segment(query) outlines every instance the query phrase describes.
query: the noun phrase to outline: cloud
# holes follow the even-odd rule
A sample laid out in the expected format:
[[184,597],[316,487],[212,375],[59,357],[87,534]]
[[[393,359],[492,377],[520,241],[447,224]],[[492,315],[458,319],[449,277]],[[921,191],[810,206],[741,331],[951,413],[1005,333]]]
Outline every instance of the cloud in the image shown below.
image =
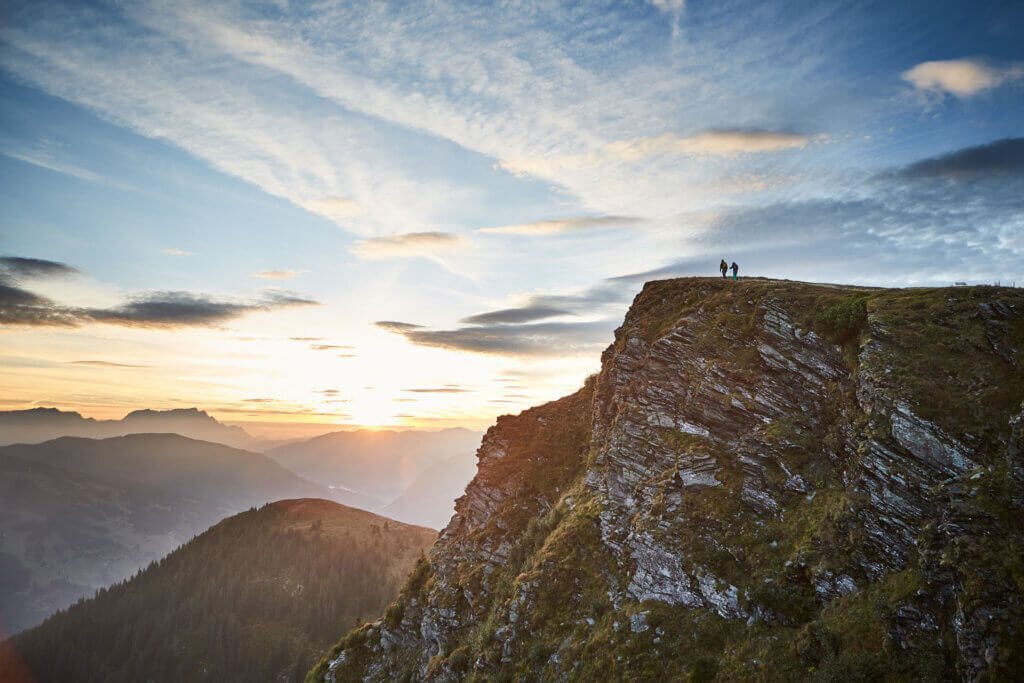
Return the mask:
[[308,271],[303,270],[281,269],[274,269],[261,271],[254,273],[252,277],[260,279],[280,281],[292,279]]
[[637,217],[627,216],[603,215],[605,216],[590,216],[545,220],[528,223],[481,228],[478,232],[494,234],[530,235],[539,236],[617,227],[630,227],[643,223],[643,219]]
[[377,327],[386,331],[401,334],[422,328],[423,326],[415,324],[395,321],[378,321],[373,324]]
[[610,341],[610,329],[615,326],[611,321],[603,320],[594,322],[568,323],[537,323],[518,325],[469,326],[448,330],[433,330],[406,324],[401,327],[384,328],[403,336],[411,343],[422,346],[477,353],[516,356],[565,356],[594,351]]
[[1009,175],[1024,176],[1024,138],[1006,138],[982,145],[961,149],[951,153],[918,161],[898,170],[895,174],[909,179],[939,178],[962,179]]
[[9,276],[15,278],[21,277],[26,278],[61,277],[81,274],[78,269],[64,263],[41,259],[11,256],[0,257],[0,270]]
[[335,196],[332,196],[304,203],[304,207],[313,212],[324,216],[336,222],[343,222],[356,216],[363,213],[363,208],[355,201]]
[[949,60],[923,62],[902,73],[901,77],[919,91],[927,93],[950,94],[960,98],[968,98],[1008,82],[1024,77],[1024,64],[1014,64],[998,66],[978,58],[964,58]]
[[446,385],[442,387],[414,388],[403,389],[403,391],[413,393],[437,393],[446,394],[467,393],[471,390],[455,385]]
[[688,155],[734,156],[740,154],[773,152],[803,148],[813,140],[809,136],[793,133],[758,130],[708,130],[691,136],[682,136],[672,133],[651,137],[643,137],[611,143],[607,148],[608,152],[629,161],[635,161],[658,155]]
[[177,248],[165,248],[160,251],[166,255],[176,257],[189,257],[194,255],[193,253],[188,251]]
[[89,170],[76,165],[54,159],[45,154],[41,155],[37,154],[12,151],[2,151],[1,154],[10,158],[51,171],[89,182],[101,182],[116,186],[123,187]]
[[530,305],[521,307],[502,309],[478,314],[464,318],[460,322],[473,325],[488,324],[519,324],[554,317],[573,315],[569,310],[540,305]]
[[677,13],[682,11],[685,6],[685,0],[650,0],[652,5],[664,12],[671,13]]
[[306,337],[298,336],[296,337],[289,337],[289,340],[293,341],[304,342],[317,342],[322,340],[322,337]]
[[[790,123],[782,115],[805,95],[835,94],[834,70],[822,69],[823,49],[836,33],[821,31],[821,12],[809,12],[765,25],[776,13],[731,8],[662,55],[654,37],[665,22],[656,12],[596,12],[579,4],[545,3],[529,13],[501,3],[442,4],[291,3],[272,19],[248,11],[244,3],[158,2],[143,0],[110,12],[69,2],[24,7],[5,28],[1,67],[43,90],[78,104],[119,125],[178,146],[216,168],[335,221],[362,236],[377,235],[397,225],[411,232],[479,221],[486,205],[502,203],[512,182],[502,173],[480,173],[476,158],[541,160],[525,170],[555,186],[579,211],[661,217],[704,198],[691,190],[703,177],[686,156],[667,155],[639,168],[603,151],[617,140],[642,140],[671,122],[696,130],[728,112],[743,119],[725,125],[742,126],[750,120],[783,129]],[[547,160],[594,158],[600,161],[568,167]],[[867,99],[846,97],[841,104],[862,110]],[[665,0],[658,6],[678,16],[680,2]],[[566,34],[568,26],[584,26],[585,30]],[[444,156],[446,164],[423,163]]]
[[80,322],[79,317],[74,310],[59,307],[50,300],[18,286],[0,273],[0,324],[16,326],[76,326]]
[[378,260],[441,256],[464,245],[465,240],[461,237],[451,233],[431,231],[408,233],[390,236],[372,238],[358,241],[350,247],[351,253],[364,260]]
[[89,320],[135,327],[168,328],[198,326],[214,326],[253,312],[301,306],[317,305],[316,300],[281,292],[267,292],[259,301],[243,302],[220,300],[204,295],[178,291],[170,291],[137,295],[121,306],[102,309],[86,309],[81,312],[82,317]]
[[108,368],[148,368],[153,366],[121,363],[99,360],[77,360],[75,361],[71,361],[70,364],[83,366],[90,366]]
[[350,345],[321,344],[311,344],[310,347],[313,350],[319,351],[340,350],[350,350],[355,348]]
[[[205,295],[179,291],[155,292],[135,295],[119,306],[96,308],[64,306],[11,283],[9,279],[0,274],[0,324],[23,326],[61,326],[74,327],[90,323],[106,323],[134,327],[169,328],[217,325],[250,313],[302,306],[319,305],[316,300],[280,290],[266,290],[257,300],[235,301],[219,299]],[[53,266],[26,265],[24,263],[17,267],[30,268],[30,272],[54,272]]]

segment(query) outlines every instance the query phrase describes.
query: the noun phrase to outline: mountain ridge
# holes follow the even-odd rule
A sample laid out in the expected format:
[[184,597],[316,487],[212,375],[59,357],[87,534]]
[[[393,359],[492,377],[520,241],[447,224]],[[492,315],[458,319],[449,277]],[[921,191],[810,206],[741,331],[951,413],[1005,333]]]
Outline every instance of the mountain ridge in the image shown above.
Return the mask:
[[106,439],[64,437],[40,444],[24,444],[0,447],[0,575],[9,589],[0,594],[0,628],[16,631],[38,623],[42,618],[101,587],[123,579],[226,516],[276,499],[303,496],[330,497],[327,489],[302,479],[263,455],[173,434],[136,434]]
[[143,409],[133,410],[120,419],[100,420],[83,416],[76,411],[66,411],[53,407],[38,407],[24,410],[0,411],[0,446],[5,445],[40,443],[65,436],[88,438],[109,438],[140,433],[179,433],[187,437],[239,447],[255,447],[259,442],[239,427],[219,422],[208,413],[195,407],[163,410]]

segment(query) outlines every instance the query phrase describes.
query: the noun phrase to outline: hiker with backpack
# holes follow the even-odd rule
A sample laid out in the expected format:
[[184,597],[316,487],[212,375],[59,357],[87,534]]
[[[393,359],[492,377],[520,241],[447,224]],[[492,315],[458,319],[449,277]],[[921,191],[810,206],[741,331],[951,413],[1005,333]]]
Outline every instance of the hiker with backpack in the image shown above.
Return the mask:
[[736,281],[737,279],[737,275],[739,267],[737,263],[734,261],[731,265],[730,267],[732,271],[733,276],[733,280]]
[[720,263],[720,271],[722,275],[723,279],[727,278],[728,264],[723,258]]

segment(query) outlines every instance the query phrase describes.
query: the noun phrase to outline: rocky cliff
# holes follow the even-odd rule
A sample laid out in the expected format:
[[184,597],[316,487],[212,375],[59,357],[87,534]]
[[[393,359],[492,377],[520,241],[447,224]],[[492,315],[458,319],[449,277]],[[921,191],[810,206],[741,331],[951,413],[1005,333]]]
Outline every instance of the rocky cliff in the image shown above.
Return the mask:
[[1001,288],[882,290],[759,280],[680,279],[647,284],[602,359],[602,369],[579,393],[498,421],[482,440],[477,473],[440,540],[382,619],[349,633],[309,676],[313,680],[807,680],[1005,680],[1024,669],[1024,291]]

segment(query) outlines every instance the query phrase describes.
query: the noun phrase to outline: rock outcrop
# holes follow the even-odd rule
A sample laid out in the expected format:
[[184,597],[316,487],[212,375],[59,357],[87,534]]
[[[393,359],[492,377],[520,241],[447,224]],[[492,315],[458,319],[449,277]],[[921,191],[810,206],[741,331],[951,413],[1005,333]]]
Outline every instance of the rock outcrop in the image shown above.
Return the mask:
[[311,680],[795,680],[1009,680],[1024,667],[1024,293],[1006,288],[883,290],[759,280],[682,279],[649,283],[637,297],[595,377],[572,396],[497,421],[478,450],[478,472],[439,541],[382,619],[350,632],[310,675]]

